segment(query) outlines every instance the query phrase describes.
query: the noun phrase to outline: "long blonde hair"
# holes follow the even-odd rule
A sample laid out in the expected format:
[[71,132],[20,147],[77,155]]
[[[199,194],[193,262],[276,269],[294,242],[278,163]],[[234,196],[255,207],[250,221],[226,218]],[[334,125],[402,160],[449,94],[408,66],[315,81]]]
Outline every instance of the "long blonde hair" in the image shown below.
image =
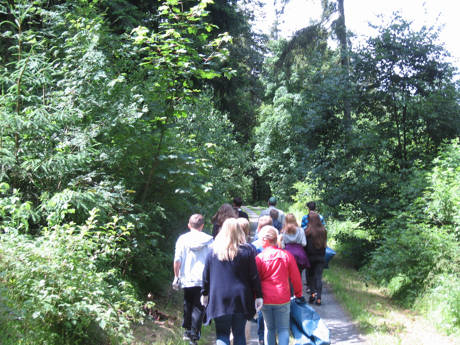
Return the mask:
[[229,218],[224,221],[221,229],[216,237],[214,241],[213,248],[214,253],[220,261],[232,261],[236,256],[238,252],[239,247],[246,242],[245,234],[238,223],[238,220],[235,218]]
[[297,229],[299,226],[296,219],[294,214],[290,213],[287,213],[285,217],[285,224],[282,230],[283,233],[294,234],[297,232]]

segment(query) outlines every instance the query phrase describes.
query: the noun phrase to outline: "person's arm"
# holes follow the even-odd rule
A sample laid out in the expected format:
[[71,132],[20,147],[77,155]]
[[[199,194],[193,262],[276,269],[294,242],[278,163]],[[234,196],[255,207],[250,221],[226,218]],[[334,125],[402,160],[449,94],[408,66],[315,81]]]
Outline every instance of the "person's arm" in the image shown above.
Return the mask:
[[259,256],[258,254],[255,259],[257,270],[259,275],[259,279],[262,280],[263,274],[263,265],[262,261]]
[[177,279],[178,278],[180,273],[181,261],[175,261],[174,264],[174,275]]
[[303,295],[302,291],[303,289],[301,276],[294,257],[291,253],[287,252],[286,253],[288,256],[288,265],[289,277],[293,286],[295,296],[298,298],[302,297]]
[[210,251],[207,256],[205,262],[202,279],[203,282],[203,286],[201,290],[201,295],[206,296],[210,295],[209,294],[210,280],[210,263],[212,255],[212,251]]
[[253,251],[252,250],[248,250],[248,259],[249,269],[248,271],[249,275],[249,279],[255,298],[262,298],[262,292],[260,279],[257,266],[256,263],[256,259]]
[[179,278],[180,274],[181,263],[183,258],[183,247],[181,238],[179,238],[176,243],[175,250],[175,252],[173,264],[173,269],[175,278]]
[[180,287],[181,286],[180,279],[180,272],[183,248],[182,247],[181,239],[179,238],[176,244],[174,259],[173,264],[174,278],[172,284],[172,288],[177,291]]

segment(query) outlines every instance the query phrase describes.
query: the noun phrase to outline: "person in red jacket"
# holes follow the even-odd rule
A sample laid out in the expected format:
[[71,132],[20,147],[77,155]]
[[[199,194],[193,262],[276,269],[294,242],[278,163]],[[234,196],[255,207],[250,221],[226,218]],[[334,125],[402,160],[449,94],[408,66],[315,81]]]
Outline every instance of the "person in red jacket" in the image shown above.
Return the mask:
[[290,297],[291,299],[290,280],[293,286],[294,293],[297,298],[303,298],[302,293],[302,284],[301,277],[294,256],[290,253],[277,247],[278,234],[276,229],[271,226],[266,226],[261,229],[259,235],[264,249],[256,258],[256,262],[257,268],[260,278],[264,303],[262,311],[265,322],[265,345],[275,345],[276,339],[276,335],[278,335],[278,345],[289,345]]

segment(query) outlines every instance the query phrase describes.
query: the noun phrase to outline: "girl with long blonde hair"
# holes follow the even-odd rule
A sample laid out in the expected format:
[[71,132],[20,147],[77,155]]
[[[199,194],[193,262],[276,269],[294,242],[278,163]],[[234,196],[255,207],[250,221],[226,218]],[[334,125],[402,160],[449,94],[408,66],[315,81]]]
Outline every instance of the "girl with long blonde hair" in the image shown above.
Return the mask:
[[245,330],[246,321],[252,319],[255,313],[262,308],[263,302],[260,281],[255,261],[255,250],[247,243],[245,234],[236,218],[229,218],[224,221],[221,229],[215,239],[212,252],[207,256],[203,275],[202,302],[207,305],[206,314],[208,322],[214,318],[216,333],[216,343],[220,345],[230,345],[230,332],[233,332],[233,345],[246,345]]
[[214,242],[213,247],[214,254],[218,257],[219,260],[232,261],[236,256],[241,245],[246,243],[246,238],[245,234],[243,230],[239,224],[237,219],[227,219],[229,220],[223,223],[227,226],[223,226],[217,235]]

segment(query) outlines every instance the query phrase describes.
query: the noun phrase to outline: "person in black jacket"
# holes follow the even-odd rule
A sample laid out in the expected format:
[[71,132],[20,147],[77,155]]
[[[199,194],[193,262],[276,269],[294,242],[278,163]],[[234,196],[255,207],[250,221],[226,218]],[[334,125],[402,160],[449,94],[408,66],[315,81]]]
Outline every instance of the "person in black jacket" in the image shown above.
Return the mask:
[[238,219],[230,218],[225,220],[214,242],[212,251],[207,256],[203,273],[202,304],[207,305],[206,312],[207,321],[214,320],[217,344],[230,345],[230,332],[233,332],[233,345],[246,345],[245,330],[246,321],[252,319],[255,313],[262,308],[263,303],[261,286],[255,260],[255,251],[250,245],[246,243],[245,234],[238,224]]

